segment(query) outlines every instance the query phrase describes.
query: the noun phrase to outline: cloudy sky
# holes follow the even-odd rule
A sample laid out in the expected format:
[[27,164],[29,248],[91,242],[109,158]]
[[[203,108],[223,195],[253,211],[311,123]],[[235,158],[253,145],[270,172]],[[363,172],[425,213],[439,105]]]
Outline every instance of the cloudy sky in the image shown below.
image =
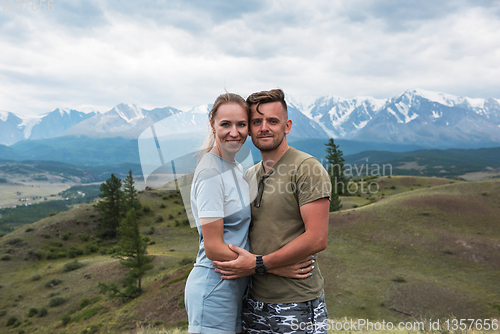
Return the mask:
[[15,8],[14,1],[7,0],[0,10],[0,109],[20,114],[46,113],[58,107],[94,108],[104,113],[119,103],[134,103],[145,108],[171,106],[183,109],[211,102],[225,90],[246,96],[254,91],[279,87],[295,99],[304,100],[331,94],[347,98],[358,96],[392,97],[414,87],[464,96],[500,98],[500,1],[496,0],[406,0],[195,0],[149,1],[52,0],[53,11],[36,9],[25,0]]

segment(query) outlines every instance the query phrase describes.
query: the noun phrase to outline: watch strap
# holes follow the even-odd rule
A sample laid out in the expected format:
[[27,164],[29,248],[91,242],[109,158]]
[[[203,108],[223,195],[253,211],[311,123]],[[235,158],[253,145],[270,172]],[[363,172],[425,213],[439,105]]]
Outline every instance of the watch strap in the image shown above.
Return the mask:
[[263,258],[261,255],[258,255],[256,258],[256,263],[255,272],[260,275],[262,275],[267,271],[267,267],[264,265]]

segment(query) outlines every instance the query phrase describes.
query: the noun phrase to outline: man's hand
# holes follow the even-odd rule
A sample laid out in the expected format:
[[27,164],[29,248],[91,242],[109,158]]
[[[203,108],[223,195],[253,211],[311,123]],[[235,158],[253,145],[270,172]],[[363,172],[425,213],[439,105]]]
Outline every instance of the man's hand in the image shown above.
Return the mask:
[[237,278],[251,275],[255,273],[256,259],[256,255],[253,254],[239,247],[230,244],[229,247],[232,251],[238,253],[238,258],[234,260],[230,261],[213,261],[213,265],[216,267],[215,272],[223,274],[222,279],[233,279]]

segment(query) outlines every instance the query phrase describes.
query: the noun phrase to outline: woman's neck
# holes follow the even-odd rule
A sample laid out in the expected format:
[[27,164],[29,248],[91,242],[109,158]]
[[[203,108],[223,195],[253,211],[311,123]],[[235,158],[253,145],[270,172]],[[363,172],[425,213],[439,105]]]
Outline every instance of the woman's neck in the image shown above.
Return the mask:
[[220,146],[216,144],[215,144],[209,152],[218,156],[228,161],[233,162],[235,161],[235,155],[233,154],[228,154],[228,152],[221,150]]

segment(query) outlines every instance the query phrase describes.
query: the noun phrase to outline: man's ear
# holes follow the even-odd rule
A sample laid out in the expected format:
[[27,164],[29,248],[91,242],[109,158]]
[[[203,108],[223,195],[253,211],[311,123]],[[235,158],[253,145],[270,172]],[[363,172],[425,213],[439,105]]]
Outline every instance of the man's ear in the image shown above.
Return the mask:
[[285,126],[285,134],[289,134],[290,130],[291,132],[292,125],[292,121],[291,119],[287,119]]

